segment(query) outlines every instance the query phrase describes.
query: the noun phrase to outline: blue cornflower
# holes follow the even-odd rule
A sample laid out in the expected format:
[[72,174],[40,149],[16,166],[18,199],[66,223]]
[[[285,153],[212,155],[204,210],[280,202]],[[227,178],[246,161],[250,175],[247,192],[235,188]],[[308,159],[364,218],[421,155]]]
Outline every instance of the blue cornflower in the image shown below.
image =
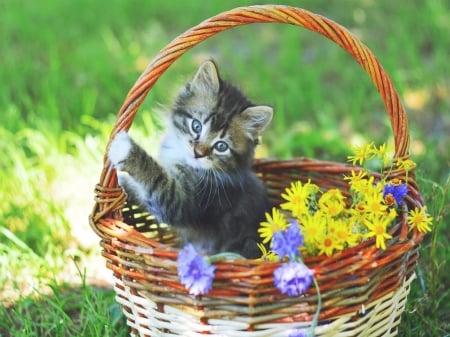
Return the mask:
[[291,330],[288,336],[289,337],[309,337],[308,330],[304,329],[294,329],[292,330]]
[[178,265],[178,273],[181,283],[188,289],[190,294],[196,295],[200,295],[208,293],[211,290],[216,267],[210,264],[207,258],[197,253],[193,245],[188,243],[180,252],[177,259]]
[[383,193],[383,197],[385,200],[389,200],[389,197],[394,198],[395,202],[397,205],[401,205],[405,196],[407,195],[408,191],[407,185],[405,184],[387,184],[384,186]]
[[279,289],[281,293],[286,294],[290,296],[297,296],[303,294],[308,289],[312,282],[313,278],[313,271],[308,268],[301,262],[288,262],[278,267],[274,272],[274,282],[275,286]]
[[285,230],[279,231],[273,234],[271,245],[272,251],[280,257],[281,259],[287,256],[293,261],[299,254],[299,246],[303,245],[303,241],[304,237],[300,232],[300,226],[296,221],[292,221],[289,227]]

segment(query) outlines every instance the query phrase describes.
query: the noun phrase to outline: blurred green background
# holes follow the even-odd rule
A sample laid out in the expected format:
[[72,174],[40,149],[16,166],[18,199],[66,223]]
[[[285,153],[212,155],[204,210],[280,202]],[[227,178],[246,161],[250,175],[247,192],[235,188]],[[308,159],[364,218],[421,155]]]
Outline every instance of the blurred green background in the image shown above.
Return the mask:
[[[86,221],[93,205],[93,189],[99,178],[105,147],[117,113],[127,93],[152,57],[175,37],[208,17],[238,6],[267,3],[263,1],[137,1],[1,0],[0,6],[0,255],[0,336],[126,336],[127,329],[109,286],[109,274],[99,253],[98,240]],[[164,74],[150,93],[133,124],[131,132],[154,150],[163,124],[164,112],[179,88],[193,73],[201,61],[211,57],[216,60],[224,77],[239,85],[254,102],[275,106],[275,119],[263,140],[260,155],[283,158],[304,156],[327,160],[345,161],[352,144],[373,141],[378,144],[392,141],[392,134],[382,101],[366,74],[346,52],[322,37],[297,27],[277,24],[256,24],[226,31],[204,42],[187,53]],[[450,298],[450,277],[448,271],[450,230],[448,196],[450,129],[450,4],[443,0],[386,1],[364,0],[329,1],[325,0],[285,1],[270,2],[301,7],[326,16],[351,30],[373,51],[392,78],[408,113],[413,160],[417,163],[417,179],[432,216],[436,219],[433,231],[423,242],[418,272],[400,328],[400,336],[449,336]]]

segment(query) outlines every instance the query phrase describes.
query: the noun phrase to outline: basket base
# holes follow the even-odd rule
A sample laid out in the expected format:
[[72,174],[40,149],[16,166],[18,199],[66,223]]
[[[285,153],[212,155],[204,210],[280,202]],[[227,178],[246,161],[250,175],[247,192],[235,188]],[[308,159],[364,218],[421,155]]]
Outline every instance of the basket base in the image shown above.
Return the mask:
[[[246,323],[246,317],[238,317],[218,319],[211,319],[206,323],[201,320],[201,313],[196,311],[194,307],[184,310],[176,306],[161,305],[127,285],[114,275],[115,284],[116,300],[121,304],[133,337],[181,336],[190,337],[200,337],[206,334],[217,337],[236,337],[240,336],[255,337],[287,337],[293,330],[307,328],[311,325],[305,322],[293,323],[272,323],[268,320],[257,324]],[[415,277],[413,273],[399,288],[362,307],[360,311],[347,314],[320,322],[313,332],[315,337],[349,337],[353,336],[364,337],[389,337],[398,335],[397,328],[406,304],[407,296],[410,290],[410,284]]]

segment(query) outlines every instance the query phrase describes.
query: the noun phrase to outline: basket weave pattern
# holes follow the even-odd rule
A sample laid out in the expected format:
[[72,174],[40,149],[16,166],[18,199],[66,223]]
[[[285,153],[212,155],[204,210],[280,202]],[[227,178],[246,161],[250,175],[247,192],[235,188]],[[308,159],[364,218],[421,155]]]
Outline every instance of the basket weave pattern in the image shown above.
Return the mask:
[[[90,219],[91,227],[99,235],[107,265],[113,272],[116,283],[117,302],[121,303],[133,336],[198,336],[206,334],[217,336],[288,336],[290,329],[308,326],[317,310],[317,294],[314,288],[310,288],[305,296],[291,298],[280,294],[273,284],[273,272],[280,264],[245,259],[218,262],[213,289],[208,295],[197,297],[190,295],[179,282],[177,272],[178,249],[172,247],[177,239],[169,227],[155,223],[152,216],[127,205],[125,192],[118,186],[116,172],[106,158],[99,183],[96,187],[96,200]],[[369,240],[330,257],[305,257],[305,263],[314,270],[320,288],[322,303],[319,319],[320,323],[315,330],[315,336],[395,336],[414,274],[415,263],[418,257],[418,247],[423,235],[415,230],[409,231],[404,214],[411,208],[421,207],[423,203],[414,179],[414,171],[408,173],[408,195],[404,204],[404,213],[390,231],[392,237],[385,251],[376,248],[374,240]],[[129,129],[140,105],[160,76],[184,53],[202,41],[222,31],[246,24],[272,22],[296,25],[318,33],[339,45],[353,57],[369,75],[382,98],[391,124],[395,145],[394,160],[409,158],[409,133],[406,115],[389,77],[369,49],[343,27],[326,18],[298,8],[268,5],[238,8],[215,16],[192,28],[171,42],[154,58],[129,92],[121,109],[110,137],[110,142],[118,132]],[[354,167],[346,164],[301,158],[287,160],[262,160],[255,162],[255,169],[267,186],[271,200],[275,206],[281,203],[280,194],[293,180],[309,180],[323,188],[337,188],[348,195],[348,185],[342,179],[342,174],[350,174]],[[406,173],[399,168],[385,174],[389,178],[405,179]]]

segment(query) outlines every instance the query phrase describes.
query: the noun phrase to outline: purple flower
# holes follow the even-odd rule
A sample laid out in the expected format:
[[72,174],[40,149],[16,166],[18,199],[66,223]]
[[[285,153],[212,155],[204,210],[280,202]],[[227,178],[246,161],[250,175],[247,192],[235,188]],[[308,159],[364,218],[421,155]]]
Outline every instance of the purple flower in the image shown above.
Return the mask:
[[393,197],[397,205],[401,205],[404,198],[407,194],[408,193],[408,189],[406,184],[387,184],[384,186],[383,193],[383,198],[385,198],[390,195]]
[[193,245],[188,243],[180,252],[177,259],[178,265],[178,274],[183,285],[188,289],[190,294],[197,295],[206,294],[211,290],[214,277],[214,274],[216,267],[211,265],[205,257],[197,253]]
[[308,337],[308,331],[304,329],[293,329],[295,330],[291,330],[288,336],[289,337]]
[[290,296],[297,296],[303,294],[309,287],[312,282],[313,278],[313,271],[307,268],[303,263],[299,262],[288,262],[278,267],[274,272],[274,282],[275,286],[279,289],[281,293],[286,294]]
[[300,231],[300,227],[296,221],[292,221],[290,225],[287,229],[283,231],[279,231],[273,234],[271,245],[272,251],[280,257],[281,259],[287,256],[292,259],[299,255],[299,248],[303,243],[304,238]]

